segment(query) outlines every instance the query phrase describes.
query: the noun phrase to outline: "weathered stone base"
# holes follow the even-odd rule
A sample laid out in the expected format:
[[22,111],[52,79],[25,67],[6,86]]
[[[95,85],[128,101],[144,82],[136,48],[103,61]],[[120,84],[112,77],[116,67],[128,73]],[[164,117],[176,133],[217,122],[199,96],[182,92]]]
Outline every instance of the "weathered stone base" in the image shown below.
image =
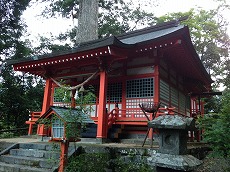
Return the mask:
[[198,159],[191,155],[172,155],[168,154],[156,153],[155,156],[153,155],[147,159],[148,164],[155,164],[155,166],[160,167],[162,167],[176,170],[187,171],[191,171],[195,169],[200,165],[202,164],[202,161]]
[[110,140],[106,138],[96,138],[98,144],[101,144],[110,142]]

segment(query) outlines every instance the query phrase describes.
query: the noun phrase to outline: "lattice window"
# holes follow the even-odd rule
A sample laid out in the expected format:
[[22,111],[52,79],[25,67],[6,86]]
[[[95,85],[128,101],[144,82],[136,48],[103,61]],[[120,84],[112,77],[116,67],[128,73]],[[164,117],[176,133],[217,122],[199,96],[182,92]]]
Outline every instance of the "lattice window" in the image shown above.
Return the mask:
[[64,133],[64,125],[63,121],[59,120],[61,119],[55,118],[52,120],[52,124],[53,136],[55,138],[59,138],[63,137]]
[[143,113],[139,107],[139,103],[140,104],[144,102],[146,103],[151,102],[153,102],[153,98],[143,98],[137,99],[129,98],[131,99],[126,99],[126,117],[131,117],[132,114],[134,114],[134,117],[146,117],[143,114]]
[[122,100],[122,83],[112,83],[108,85],[107,96],[107,102],[115,103],[123,101]]
[[126,97],[129,98],[136,98],[153,97],[154,95],[154,79],[152,78],[144,78],[140,79],[128,80],[126,86],[126,90],[127,94]]

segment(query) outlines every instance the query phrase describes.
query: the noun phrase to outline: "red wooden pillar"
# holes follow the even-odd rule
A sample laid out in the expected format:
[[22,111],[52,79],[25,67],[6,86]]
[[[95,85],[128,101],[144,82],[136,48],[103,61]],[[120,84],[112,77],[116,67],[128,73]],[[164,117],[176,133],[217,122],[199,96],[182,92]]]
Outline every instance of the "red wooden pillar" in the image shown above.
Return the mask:
[[[159,70],[159,66],[158,64],[160,63],[157,63],[154,67],[154,103],[158,103],[160,101],[159,97],[160,87],[160,83]],[[151,128],[149,134],[149,136],[147,137],[151,138],[151,142],[152,140],[154,131],[153,128]],[[152,114],[150,117],[150,120],[153,120]],[[158,114],[156,114],[156,117],[158,117]],[[151,145],[152,147],[152,142]]]
[[[119,108],[123,109],[126,109],[126,84],[127,80],[126,82],[127,70],[127,61],[123,66],[123,71],[122,75],[126,78],[122,80],[122,107]],[[121,111],[121,115],[122,117],[126,117],[126,111]]]
[[[159,69],[159,65],[155,65],[154,68],[154,102],[157,103],[160,101],[159,95],[160,91],[160,84]],[[156,118],[158,115],[157,113]]]
[[61,145],[61,151],[60,160],[58,172],[64,172],[64,169],[67,163],[68,153],[69,141],[67,140],[64,141],[66,142],[61,142],[60,145],[61,143],[60,147]]
[[33,126],[30,122],[29,126],[28,135],[32,135],[32,130],[33,132],[32,128],[33,130]]
[[100,81],[99,96],[99,100],[98,115],[98,119],[97,134],[97,138],[107,138],[108,120],[108,116],[106,112],[106,102],[107,84],[107,76],[106,71],[101,71],[100,74]]
[[[46,82],[44,92],[43,104],[42,109],[41,115],[42,115],[47,111],[50,106],[51,102],[52,84],[52,80],[50,79],[46,79]],[[37,133],[38,135],[43,136],[47,134],[47,132],[44,126],[44,125],[39,124],[38,126]]]
[[[122,107],[119,108],[123,109],[121,108],[125,109],[124,108],[126,109],[126,80],[122,81]],[[122,117],[126,117],[126,111],[121,111],[121,113]]]

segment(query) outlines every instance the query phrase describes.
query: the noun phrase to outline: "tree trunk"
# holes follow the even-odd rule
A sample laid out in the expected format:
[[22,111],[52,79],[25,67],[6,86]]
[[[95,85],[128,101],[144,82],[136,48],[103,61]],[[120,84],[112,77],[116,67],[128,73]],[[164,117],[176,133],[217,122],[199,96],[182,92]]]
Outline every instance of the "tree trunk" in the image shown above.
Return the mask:
[[93,40],[98,39],[98,0],[80,0],[79,9],[78,27],[77,34],[77,38],[76,42],[79,43],[85,42]]

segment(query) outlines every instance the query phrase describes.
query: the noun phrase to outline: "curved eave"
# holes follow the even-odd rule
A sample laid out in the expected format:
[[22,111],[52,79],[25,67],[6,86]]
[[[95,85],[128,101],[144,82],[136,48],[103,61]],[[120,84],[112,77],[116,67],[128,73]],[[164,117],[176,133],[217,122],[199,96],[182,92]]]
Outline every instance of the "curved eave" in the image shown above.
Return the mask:
[[191,37],[190,36],[188,26],[186,29],[187,34],[185,34],[185,37],[184,37],[187,44],[186,44],[188,49],[191,53],[191,57],[194,61],[194,62],[198,68],[199,72],[201,76],[200,76],[205,83],[209,84],[213,83],[213,80],[212,80],[210,75],[205,68],[201,61],[199,56],[196,51],[191,40]]
[[106,56],[111,55],[110,47],[108,46],[104,47],[93,50],[67,54],[64,54],[47,58],[42,58],[38,60],[32,60],[24,62],[13,64],[13,67],[15,71],[27,72],[28,73],[44,77],[46,74],[48,72],[54,68],[56,67],[61,68],[65,67],[71,65],[69,66],[76,64],[81,63],[85,61],[91,61],[96,60],[97,57],[102,56]]
[[108,57],[111,59],[121,58],[125,58],[127,55],[127,51],[126,51],[128,47],[132,47],[134,45],[126,45],[121,42],[114,37],[110,37],[110,42],[107,41],[103,43],[100,43],[100,46],[95,46],[99,48],[91,49],[90,50],[88,46],[87,50],[84,46],[84,52],[83,50],[75,52],[73,51],[70,52],[57,55],[45,55],[36,60],[21,61],[16,63],[12,64],[14,68],[15,71],[19,71],[26,72],[31,74],[40,76],[44,77],[48,72],[53,70],[54,71],[57,69],[61,69],[66,70],[64,69],[70,68],[74,66],[76,67],[82,64],[91,65],[89,64],[96,65],[94,64],[99,64],[99,58]]
[[[87,56],[91,56],[91,57],[95,56],[99,56],[105,54],[107,54],[108,51],[110,51],[108,47],[111,46],[113,46],[123,48],[128,48],[133,46],[134,45],[125,44],[123,43],[114,36],[110,36],[105,38],[91,41],[80,44],[79,46],[70,50],[62,51],[58,51],[56,52],[43,55],[26,58],[15,60],[10,60],[8,61],[8,65],[12,65],[17,66],[32,63],[35,61],[48,61],[45,59],[51,59],[59,57],[74,55],[79,56],[76,58],[80,59],[83,58]],[[106,47],[107,48],[108,48],[106,53]],[[79,57],[82,56],[84,57]]]

